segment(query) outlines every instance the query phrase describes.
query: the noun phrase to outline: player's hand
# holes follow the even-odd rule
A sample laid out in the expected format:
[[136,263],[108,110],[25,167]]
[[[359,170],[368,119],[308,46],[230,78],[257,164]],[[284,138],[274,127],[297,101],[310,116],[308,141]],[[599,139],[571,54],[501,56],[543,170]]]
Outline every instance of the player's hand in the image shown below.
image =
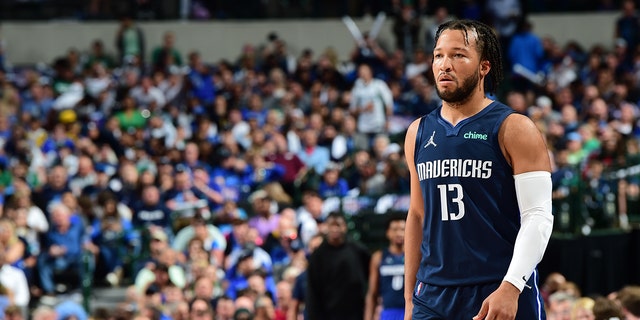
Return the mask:
[[473,320],[479,320],[483,319],[490,320],[511,320],[515,319],[518,305],[518,300],[520,292],[515,286],[507,282],[502,282],[498,289],[488,296],[483,302],[480,310],[477,315],[473,317]]

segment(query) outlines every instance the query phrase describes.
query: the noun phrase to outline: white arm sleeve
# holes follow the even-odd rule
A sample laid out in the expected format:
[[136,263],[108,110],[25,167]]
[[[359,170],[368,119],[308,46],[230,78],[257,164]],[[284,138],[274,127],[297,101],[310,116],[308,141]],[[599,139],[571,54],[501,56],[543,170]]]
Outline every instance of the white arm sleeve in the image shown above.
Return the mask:
[[512,259],[504,280],[509,282],[522,291],[533,272],[537,264],[541,261],[548,243],[553,227],[553,218],[551,210],[551,201],[552,185],[549,171],[534,171],[520,174],[514,176],[516,194],[521,216],[521,225],[516,238]]

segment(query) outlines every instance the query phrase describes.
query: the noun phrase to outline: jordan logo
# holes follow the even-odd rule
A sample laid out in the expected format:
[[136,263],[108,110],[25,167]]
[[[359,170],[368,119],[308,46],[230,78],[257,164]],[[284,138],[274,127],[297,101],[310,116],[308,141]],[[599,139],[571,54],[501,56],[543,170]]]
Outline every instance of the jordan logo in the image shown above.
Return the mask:
[[434,142],[434,138],[435,132],[434,130],[431,136],[428,141],[424,147],[425,148],[426,148],[430,145],[433,145],[435,147],[438,145]]

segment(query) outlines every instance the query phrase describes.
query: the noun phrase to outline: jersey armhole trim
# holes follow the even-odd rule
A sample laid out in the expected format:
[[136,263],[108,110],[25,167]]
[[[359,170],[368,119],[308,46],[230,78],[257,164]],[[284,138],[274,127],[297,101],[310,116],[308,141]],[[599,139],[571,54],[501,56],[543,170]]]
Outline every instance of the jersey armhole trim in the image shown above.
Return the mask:
[[418,162],[417,161],[418,153],[420,149],[421,138],[423,133],[426,115],[425,115],[420,118],[418,129],[416,133],[414,149],[414,157],[413,155],[414,165]]

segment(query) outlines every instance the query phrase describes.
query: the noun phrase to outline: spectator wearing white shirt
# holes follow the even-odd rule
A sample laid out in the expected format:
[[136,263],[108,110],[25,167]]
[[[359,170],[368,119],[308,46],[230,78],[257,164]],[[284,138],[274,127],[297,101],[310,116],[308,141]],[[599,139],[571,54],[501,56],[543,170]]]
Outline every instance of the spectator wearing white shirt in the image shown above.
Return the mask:
[[141,107],[147,108],[153,111],[158,110],[164,107],[166,103],[166,99],[164,93],[158,88],[154,86],[150,77],[146,76],[143,77],[139,86],[134,87],[131,91],[130,95],[137,103]]
[[365,64],[361,64],[358,70],[359,77],[356,81],[351,93],[351,101],[349,109],[352,114],[357,120],[357,128],[358,132],[363,133],[369,136],[369,142],[376,134],[387,132],[388,126],[388,121],[393,112],[393,100],[391,91],[386,83],[379,79],[374,79],[371,67]]
[[28,306],[30,298],[29,287],[24,272],[18,268],[5,263],[4,248],[0,248],[0,272],[0,284],[13,293],[13,302],[22,309],[25,310]]
[[152,116],[149,120],[146,130],[149,138],[154,139],[160,139],[163,143],[166,148],[172,148],[176,147],[177,142],[178,138],[178,132],[175,126],[169,121],[168,121],[161,116]]
[[157,87],[163,92],[167,104],[181,105],[185,103],[184,90],[184,78],[183,69],[176,66],[169,67],[169,75],[159,83]]
[[91,66],[90,75],[85,79],[84,83],[85,89],[88,95],[93,98],[98,98],[101,93],[105,91],[110,90],[114,83],[112,77],[106,68],[101,62],[96,62]]

